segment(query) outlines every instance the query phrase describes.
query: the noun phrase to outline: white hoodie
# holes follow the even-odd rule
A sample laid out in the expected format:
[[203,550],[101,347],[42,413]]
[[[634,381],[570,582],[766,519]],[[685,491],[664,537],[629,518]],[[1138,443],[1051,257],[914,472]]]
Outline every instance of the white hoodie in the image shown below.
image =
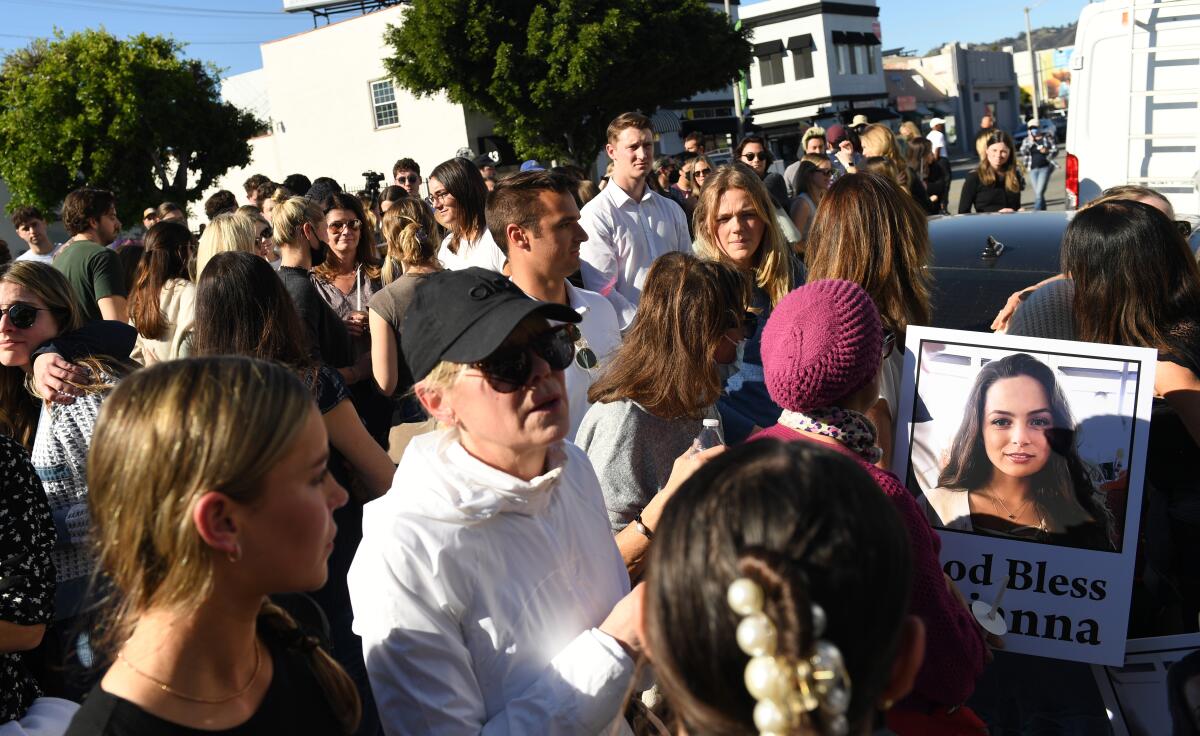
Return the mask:
[[356,632],[362,637],[368,675],[386,734],[597,734],[605,731],[618,716],[635,664],[615,640],[596,628],[629,589],[628,574],[611,533],[599,483],[585,453],[563,441],[549,449],[547,473],[526,483],[468,455],[452,429],[416,437],[408,446],[388,494],[364,507],[363,536],[348,576]]

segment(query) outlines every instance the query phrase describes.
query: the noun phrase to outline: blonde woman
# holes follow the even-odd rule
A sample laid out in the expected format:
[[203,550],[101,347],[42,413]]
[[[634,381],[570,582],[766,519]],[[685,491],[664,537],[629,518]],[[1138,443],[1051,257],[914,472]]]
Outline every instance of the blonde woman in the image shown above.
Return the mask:
[[196,255],[194,274],[194,281],[198,280],[208,262],[216,253],[234,251],[257,253],[256,241],[258,234],[255,220],[245,214],[238,212],[218,214],[209,223],[200,237]]
[[[380,271],[382,283],[385,287],[398,279],[409,270],[408,266],[415,264],[420,265],[425,262],[423,250],[416,247],[415,242],[409,237],[401,238],[401,234],[414,232],[406,229],[409,224],[415,223],[432,239],[437,240],[439,233],[438,226],[428,206],[421,199],[405,197],[391,202],[380,223],[385,247],[385,253]],[[395,211],[392,219],[388,220],[388,213]]]
[[[694,218],[696,233],[695,251],[701,259],[721,262],[738,270],[752,286],[750,310],[757,318],[747,321],[748,330],[743,343],[737,346],[737,359],[724,377],[724,390],[717,404],[727,442],[736,445],[756,430],[776,423],[780,410],[768,396],[763,379],[760,351],[761,328],[772,309],[790,291],[805,282],[804,266],[794,254],[776,222],[773,203],[763,182],[752,169],[739,163],[721,168],[704,187]],[[742,315],[736,315],[736,322],[742,322]]]
[[873,124],[866,127],[860,137],[864,155],[869,158],[876,157],[884,158],[894,167],[896,182],[922,207],[929,197],[921,177],[908,166],[895,136],[888,127],[880,124]]
[[229,356],[167,362],[136,373],[110,397],[97,426],[89,476],[94,489],[95,533],[101,568],[116,591],[105,633],[116,657],[71,724],[68,734],[153,734],[195,729],[210,732],[349,734],[359,720],[359,703],[352,682],[324,651],[268,598],[268,594],[312,590],[323,585],[335,528],[331,515],[348,497],[327,471],[328,443],[323,422],[311,395],[286,366]]
[[428,209],[422,201],[416,199],[400,200],[383,216],[383,231],[388,250],[385,272],[391,267],[399,266],[404,271],[372,297],[369,306],[372,372],[379,391],[386,396],[398,396],[393,406],[392,425],[422,421],[425,417],[409,392],[413,383],[407,363],[400,351],[401,328],[408,307],[419,285],[425,282],[428,276],[441,270],[437,257],[439,243],[429,221]]

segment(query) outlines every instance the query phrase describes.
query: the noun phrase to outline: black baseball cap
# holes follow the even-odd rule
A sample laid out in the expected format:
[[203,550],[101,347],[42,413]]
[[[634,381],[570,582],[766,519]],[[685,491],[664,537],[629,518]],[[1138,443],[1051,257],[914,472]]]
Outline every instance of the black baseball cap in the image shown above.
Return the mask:
[[565,305],[534,300],[501,274],[485,269],[473,267],[460,270],[438,272],[425,278],[416,289],[403,321],[401,336],[401,350],[415,382],[422,380],[442,361],[466,364],[482,360],[496,350],[524,318],[534,314],[560,322],[579,323],[582,318],[576,311]]

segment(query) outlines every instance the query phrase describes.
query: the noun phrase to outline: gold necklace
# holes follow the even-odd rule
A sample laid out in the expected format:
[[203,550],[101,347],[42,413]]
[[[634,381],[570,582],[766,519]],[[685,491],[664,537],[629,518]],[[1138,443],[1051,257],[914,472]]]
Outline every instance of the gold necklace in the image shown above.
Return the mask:
[[1032,499],[1028,498],[1022,503],[1015,513],[1009,509],[1003,500],[993,495],[990,492],[985,494],[988,499],[992,501],[994,507],[1002,508],[1004,512],[1010,520],[1016,520],[1019,516],[1030,503]]
[[261,652],[257,638],[254,645],[255,655],[255,665],[253,673],[248,683],[243,687],[229,696],[215,699],[205,698],[182,693],[172,688],[165,682],[136,667],[122,652],[118,650],[117,657],[135,673],[151,681],[162,691],[184,700],[204,704],[215,705],[227,703],[246,694],[257,680],[261,665]]

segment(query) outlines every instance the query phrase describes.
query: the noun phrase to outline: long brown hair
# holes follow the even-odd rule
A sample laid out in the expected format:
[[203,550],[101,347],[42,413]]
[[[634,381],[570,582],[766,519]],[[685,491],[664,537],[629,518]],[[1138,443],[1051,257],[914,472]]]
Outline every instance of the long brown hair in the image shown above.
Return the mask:
[[[116,589],[101,644],[113,649],[128,638],[139,616],[158,606],[194,611],[214,593],[213,551],[196,531],[191,513],[198,498],[215,489],[242,504],[255,503],[262,491],[263,476],[288,453],[314,405],[310,393],[286,367],[273,363],[232,356],[178,360],[159,364],[133,374],[105,401],[94,431],[88,471],[88,483],[99,563],[96,574],[103,573]],[[328,654],[301,636],[292,636],[295,647],[303,652],[347,734],[354,730],[361,714],[355,684]],[[280,609],[265,598],[258,619],[279,632],[295,632],[298,626]]]
[[1060,258],[1063,271],[1071,276],[1075,284],[1074,311],[1078,340],[1156,348],[1163,352],[1191,353],[1185,339],[1200,326],[1200,270],[1184,237],[1156,207],[1132,200],[1114,200],[1086,207],[1074,216],[1064,235]]
[[660,257],[653,263],[644,285],[636,316],[626,339],[607,369],[588,391],[589,403],[606,403],[624,400],[635,401],[654,416],[671,419],[683,417],[697,418],[720,396],[721,386],[715,363],[716,350],[725,332],[738,324],[749,302],[747,281],[736,269],[715,261],[703,261],[689,254],[671,252]]
[[175,221],[161,221],[152,226],[147,232],[144,241],[145,248],[129,298],[129,311],[132,322],[142,336],[148,339],[160,339],[167,332],[167,321],[161,310],[160,295],[162,288],[172,279],[189,280],[188,267],[192,241],[191,233],[185,225]]
[[[976,170],[981,184],[985,186],[991,186],[999,179],[1003,178],[1005,189],[1011,192],[1019,192],[1021,188],[1020,166],[1017,160],[1016,151],[1012,137],[1004,130],[998,128],[988,129],[986,135],[982,134],[977,142],[980,158],[980,162]],[[987,158],[986,149],[995,143],[1004,143],[1009,151],[1009,157],[1003,168],[999,169],[993,168]]]
[[1001,380],[1024,376],[1038,381],[1046,396],[1053,426],[1046,430],[1046,438],[1052,451],[1044,468],[1031,478],[1035,504],[1040,511],[1060,525],[1064,519],[1077,519],[1085,513],[1109,534],[1110,516],[1096,498],[1096,490],[1089,470],[1079,454],[1076,445],[1076,426],[1066,399],[1051,368],[1026,353],[1015,353],[987,363],[979,372],[968,396],[962,422],[951,446],[949,458],[938,479],[939,487],[961,491],[976,491],[986,487],[991,481],[994,467],[988,456],[983,437],[984,415],[988,389]]
[[929,263],[931,255],[927,219],[920,207],[892,181],[877,174],[859,173],[839,177],[818,208],[807,245],[808,280],[845,279],[859,284],[870,294],[887,329],[902,335],[908,324],[928,324],[931,316]]
[[[335,209],[350,210],[360,222],[359,235],[354,257],[355,263],[363,265],[363,269],[369,279],[377,279],[380,275],[380,261],[375,248],[373,227],[368,220],[359,198],[352,194],[341,192],[334,192],[321,205],[324,215]],[[334,276],[333,264],[328,260],[312,270],[314,276],[322,281],[331,282]]]
[[767,293],[773,306],[795,287],[791,279],[791,249],[775,221],[773,204],[765,186],[755,172],[744,164],[734,163],[722,167],[708,179],[699,199],[693,218],[696,240],[695,251],[702,259],[719,261],[733,267],[733,263],[720,247],[717,235],[717,221],[720,199],[728,190],[741,189],[749,195],[756,214],[765,227],[762,239],[753,257],[753,278],[756,285]]

